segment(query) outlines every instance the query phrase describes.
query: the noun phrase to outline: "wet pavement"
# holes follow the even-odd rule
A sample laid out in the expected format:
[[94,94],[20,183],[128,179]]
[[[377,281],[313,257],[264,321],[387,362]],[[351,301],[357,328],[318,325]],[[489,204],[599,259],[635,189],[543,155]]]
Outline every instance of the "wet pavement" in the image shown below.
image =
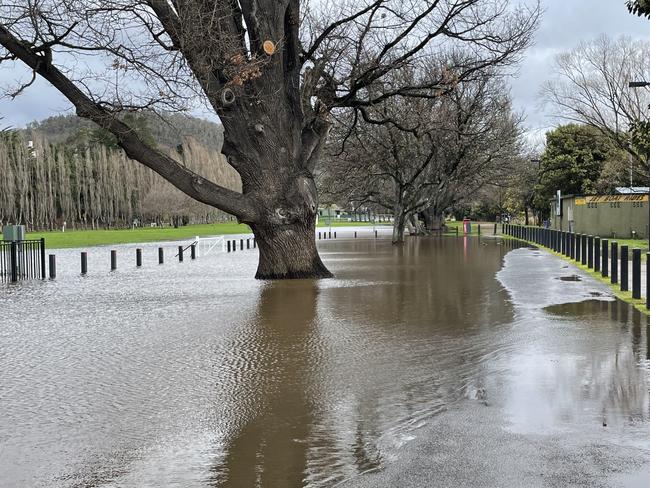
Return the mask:
[[256,251],[209,255],[192,262],[154,265],[156,245],[145,246],[145,267],[134,269],[133,246],[122,246],[118,273],[107,272],[107,248],[90,251],[90,276],[78,277],[78,250],[58,251],[59,279],[0,287],[0,405],[0,486],[14,487],[176,487],[485,486],[648,486],[650,482],[649,324],[645,316],[612,298],[608,288],[542,251],[492,239],[411,239],[401,248],[385,240],[353,239],[319,242],[324,259],[337,278],[323,281],[255,282]]

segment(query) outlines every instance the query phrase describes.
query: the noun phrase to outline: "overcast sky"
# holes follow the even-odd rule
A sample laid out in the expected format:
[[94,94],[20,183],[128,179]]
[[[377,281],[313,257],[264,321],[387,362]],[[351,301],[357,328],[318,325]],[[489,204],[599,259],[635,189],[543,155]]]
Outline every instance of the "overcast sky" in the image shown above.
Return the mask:
[[[526,112],[526,126],[534,133],[541,133],[555,123],[541,107],[538,97],[539,87],[551,72],[553,58],[556,54],[570,49],[582,40],[590,40],[604,33],[614,37],[626,35],[636,38],[644,37],[650,39],[650,20],[641,19],[627,13],[624,0],[542,0],[545,11],[534,45],[527,53],[518,75],[512,82],[512,93],[517,109]],[[30,121],[61,113],[71,113],[70,104],[45,83],[39,80],[28,92],[14,101],[0,100],[0,116],[5,117],[1,124],[19,127]],[[20,74],[4,69],[0,69],[0,84],[3,85],[18,78]]]

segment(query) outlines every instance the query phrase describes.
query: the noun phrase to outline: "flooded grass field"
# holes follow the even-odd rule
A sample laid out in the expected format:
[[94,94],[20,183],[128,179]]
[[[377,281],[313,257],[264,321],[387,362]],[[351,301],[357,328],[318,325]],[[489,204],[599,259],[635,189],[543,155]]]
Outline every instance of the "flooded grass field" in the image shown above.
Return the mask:
[[645,316],[611,297],[608,287],[581,276],[580,271],[541,251],[491,239],[422,238],[394,248],[387,240],[359,239],[321,242],[322,256],[337,278],[319,281],[262,282],[254,280],[257,251],[219,254],[157,266],[155,246],[144,246],[145,266],[135,270],[133,246],[120,247],[118,272],[108,273],[108,249],[96,248],[89,253],[89,276],[78,276],[78,250],[58,251],[58,280],[0,286],[0,487],[118,487],[545,486],[650,486],[649,324]]

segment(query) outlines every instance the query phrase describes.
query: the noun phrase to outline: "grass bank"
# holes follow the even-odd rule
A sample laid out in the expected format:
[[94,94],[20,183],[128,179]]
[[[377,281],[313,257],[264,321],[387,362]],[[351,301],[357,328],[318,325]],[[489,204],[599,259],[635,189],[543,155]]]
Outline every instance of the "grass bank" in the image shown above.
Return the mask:
[[[650,316],[650,311],[646,307],[646,301],[644,297],[640,299],[633,299],[631,291],[620,291],[620,282],[615,284],[611,284],[611,276],[603,277],[600,271],[597,272],[585,265],[551,249],[539,244],[507,235],[501,235],[501,238],[517,240],[528,243],[546,251],[558,257],[579,269],[596,280],[609,286],[614,296],[623,301],[630,304],[635,308],[646,315]],[[641,247],[636,244],[640,240],[611,240],[619,243],[619,245],[629,242],[634,244],[627,244],[636,247]],[[630,268],[630,289],[632,277]]]
[[[203,237],[219,235],[243,234],[251,232],[247,225],[234,223],[217,223],[219,224],[191,225],[176,228],[170,227],[139,228],[133,229],[101,230],[69,230],[65,232],[57,231],[27,233],[27,239],[35,239],[46,238],[47,249],[54,249],[88,247],[104,245],[140,243],[191,239],[197,236]],[[332,222],[332,227],[372,226],[372,223],[364,222]],[[325,222],[321,221],[318,227],[330,227]]]

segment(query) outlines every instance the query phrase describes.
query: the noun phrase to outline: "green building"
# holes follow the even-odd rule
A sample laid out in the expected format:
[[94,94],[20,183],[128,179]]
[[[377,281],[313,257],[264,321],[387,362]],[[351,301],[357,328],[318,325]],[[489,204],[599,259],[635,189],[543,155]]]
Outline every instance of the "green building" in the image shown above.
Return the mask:
[[648,194],[628,194],[582,196],[568,195],[560,198],[560,211],[558,212],[558,199],[552,201],[550,224],[553,229],[606,237],[631,238],[648,238]]

